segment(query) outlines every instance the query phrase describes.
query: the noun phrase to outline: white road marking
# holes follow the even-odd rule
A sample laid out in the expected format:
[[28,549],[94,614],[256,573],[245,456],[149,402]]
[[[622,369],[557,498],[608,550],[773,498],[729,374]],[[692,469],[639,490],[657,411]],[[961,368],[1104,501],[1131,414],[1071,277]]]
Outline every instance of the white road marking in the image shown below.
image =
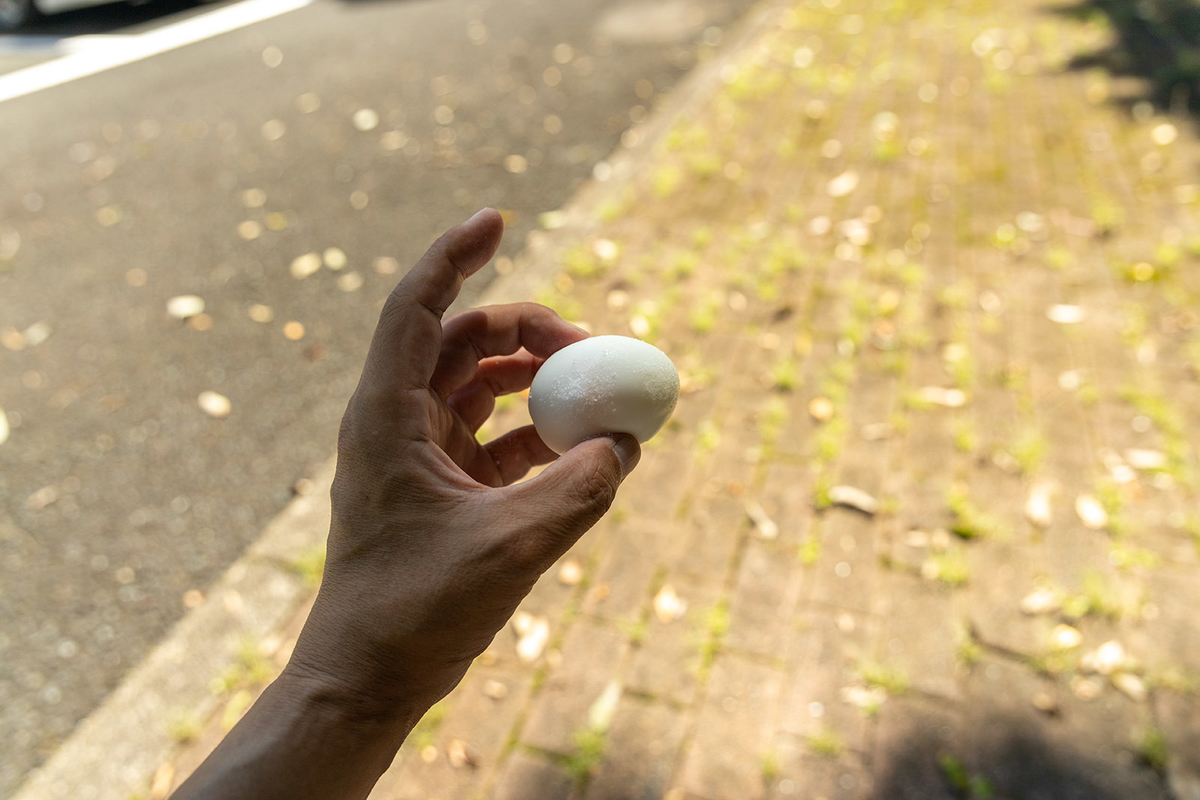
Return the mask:
[[119,36],[119,46],[96,46],[95,39],[108,37],[92,37],[88,45],[74,52],[69,39],[59,41],[59,45],[71,54],[0,76],[0,102],[20,97],[175,49],[293,11],[310,4],[316,0],[244,0],[238,3],[134,36]]

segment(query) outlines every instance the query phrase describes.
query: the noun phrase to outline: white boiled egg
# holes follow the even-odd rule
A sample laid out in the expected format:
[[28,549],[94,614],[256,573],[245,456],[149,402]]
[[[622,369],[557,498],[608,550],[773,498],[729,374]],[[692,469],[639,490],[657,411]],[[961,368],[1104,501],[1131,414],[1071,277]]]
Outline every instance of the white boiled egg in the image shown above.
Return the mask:
[[588,438],[602,434],[626,432],[642,443],[652,438],[669,419],[677,403],[680,385],[678,372],[668,356],[650,343],[623,336],[605,335],[590,338],[567,346],[551,355],[540,368],[532,383],[529,398],[529,410],[538,434],[551,449],[561,454]]

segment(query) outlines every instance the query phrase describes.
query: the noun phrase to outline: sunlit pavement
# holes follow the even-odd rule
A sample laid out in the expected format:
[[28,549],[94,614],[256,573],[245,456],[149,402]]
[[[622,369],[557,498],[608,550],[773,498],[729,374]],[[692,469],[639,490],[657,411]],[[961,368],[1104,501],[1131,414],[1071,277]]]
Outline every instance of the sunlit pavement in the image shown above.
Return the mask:
[[[499,265],[518,251],[540,215],[562,205],[663,93],[714,45],[745,4],[656,2],[614,10],[599,0],[548,4],[512,1],[487,5],[456,2],[324,3],[0,105],[0,403],[7,430],[0,461],[0,795],[49,752],[251,541],[311,471],[332,453],[337,423],[351,390],[381,301],[405,269],[441,231],[489,203],[504,210],[510,227]],[[90,28],[86,21],[134,13],[117,8],[96,9],[42,22],[24,39],[0,36],[0,53],[44,48],[8,70],[50,57],[47,48],[103,47],[103,36],[135,36],[173,23],[143,6],[128,26]]]

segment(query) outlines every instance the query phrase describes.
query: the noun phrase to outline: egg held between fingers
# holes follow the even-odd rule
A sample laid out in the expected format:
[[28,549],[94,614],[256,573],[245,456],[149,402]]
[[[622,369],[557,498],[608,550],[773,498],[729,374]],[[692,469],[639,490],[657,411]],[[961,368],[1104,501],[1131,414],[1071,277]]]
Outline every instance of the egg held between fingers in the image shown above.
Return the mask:
[[680,383],[678,372],[668,356],[647,342],[625,336],[605,335],[590,338],[567,346],[550,356],[540,368],[530,388],[529,403],[530,414],[538,434],[551,449],[560,454],[589,438],[602,434],[625,433],[644,443],[658,433],[673,413],[678,399]]

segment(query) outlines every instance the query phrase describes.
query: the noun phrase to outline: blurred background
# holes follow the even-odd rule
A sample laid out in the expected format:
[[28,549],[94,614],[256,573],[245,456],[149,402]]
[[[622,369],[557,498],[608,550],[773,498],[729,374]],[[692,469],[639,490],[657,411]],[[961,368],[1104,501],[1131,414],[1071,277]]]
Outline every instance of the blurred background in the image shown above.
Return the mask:
[[[602,2],[362,2],[321,2],[264,22],[0,105],[0,328],[3,332],[1,402],[10,432],[0,454],[0,547],[4,551],[0,603],[0,795],[5,794],[87,714],[187,608],[189,591],[204,591],[290,499],[297,485],[333,452],[338,421],[355,384],[383,296],[438,234],[488,204],[503,210],[509,226],[502,255],[514,256],[542,212],[558,209],[655,103],[749,4],[737,2],[650,3],[618,7]],[[102,55],[229,6],[167,1],[110,4],[37,18],[0,38],[0,68],[10,80],[25,68],[74,55]],[[323,266],[321,274],[299,281],[293,275]]]
[[[561,636],[524,667],[529,708],[468,789],[513,797],[1089,797],[1200,797],[1194,683],[1200,660],[1189,604],[1199,599],[1196,433],[1200,406],[1199,178],[1192,115],[1200,106],[1200,6],[1190,0],[1036,2],[656,0],[244,0],[203,4],[172,0],[75,8],[0,0],[0,741],[0,796],[12,795],[213,585],[293,498],[321,491],[313,478],[328,459],[384,296],[439,233],[488,204],[504,213],[508,233],[493,266],[463,290],[468,304],[520,266],[526,249],[566,224],[561,210],[590,185],[627,185],[558,256],[563,268],[538,299],[597,330],[651,338],[682,366],[681,421],[663,436],[660,472],[681,464],[674,504],[659,517],[630,500],[612,527],[641,522],[690,553],[652,549],[628,614],[605,615],[621,549],[643,545],[616,531],[558,578],[564,632],[579,612],[619,633],[633,674],[654,619],[701,631],[685,649],[695,693],[662,701],[683,720],[661,775],[627,791],[592,739],[538,739],[538,690],[547,675],[616,704],[592,682],[569,683]],[[1016,688],[994,689],[1060,733],[1105,730],[1041,772],[1007,769],[1045,746],[1039,735],[955,750],[939,715],[1017,666]],[[749,768],[700,757],[766,714],[757,703],[823,718],[818,727],[749,733]],[[889,762],[874,749],[910,736],[878,706],[886,705],[938,744]],[[835,640],[870,642],[812,653],[788,641],[823,613]],[[430,732],[403,775],[448,757],[456,770],[472,760]],[[614,151],[651,152],[644,172],[616,174]],[[705,101],[683,104],[671,92],[691,75]],[[617,690],[624,703],[658,703],[657,692]],[[821,715],[838,703],[858,709],[852,723]],[[832,674],[826,687],[796,678],[806,670]],[[801,786],[829,766],[829,790]],[[743,708],[740,692],[775,685]],[[875,600],[847,600],[860,580]],[[940,632],[928,640],[891,619]],[[696,537],[730,543],[710,555]],[[716,467],[714,451],[746,471]],[[1083,781],[1104,762],[1114,774]]]

